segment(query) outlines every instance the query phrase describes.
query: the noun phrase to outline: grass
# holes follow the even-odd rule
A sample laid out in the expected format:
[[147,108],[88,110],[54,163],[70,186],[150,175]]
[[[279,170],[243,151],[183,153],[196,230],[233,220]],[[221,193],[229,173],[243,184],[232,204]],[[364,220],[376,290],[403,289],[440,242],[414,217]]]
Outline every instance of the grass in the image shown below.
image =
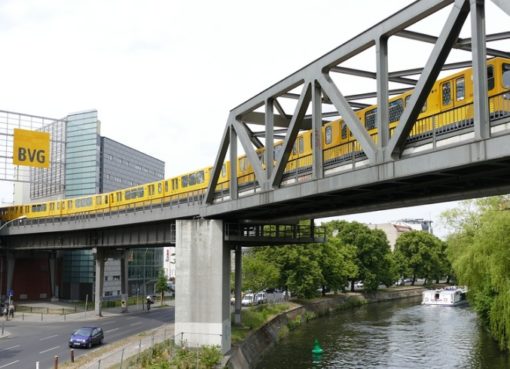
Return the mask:
[[250,332],[258,329],[275,316],[287,310],[291,307],[291,304],[286,303],[284,304],[265,304],[247,308],[242,310],[241,326],[232,325],[232,330],[231,335],[232,339],[232,343],[238,343],[244,340]]

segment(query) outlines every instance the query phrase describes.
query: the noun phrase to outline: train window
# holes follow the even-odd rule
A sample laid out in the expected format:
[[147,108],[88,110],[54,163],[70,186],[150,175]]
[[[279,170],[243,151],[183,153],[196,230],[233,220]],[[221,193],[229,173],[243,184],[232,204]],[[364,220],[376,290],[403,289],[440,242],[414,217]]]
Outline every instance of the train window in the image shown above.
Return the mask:
[[331,144],[332,140],[332,128],[331,126],[327,126],[325,130],[325,143],[327,144]]
[[399,121],[403,111],[403,103],[402,99],[398,99],[389,103],[389,122]]
[[[422,107],[421,112],[422,113],[424,113],[427,109],[427,101],[425,101]],[[407,107],[408,104],[411,97],[411,95],[409,95],[405,97],[405,106]]]
[[492,90],[494,88],[495,84],[494,69],[492,65],[491,65],[487,67],[488,85],[488,90]]
[[102,196],[96,196],[95,202],[96,200],[96,205],[102,205]]
[[281,154],[280,154],[282,147],[281,145],[278,145],[274,147],[273,154],[273,160],[275,160],[275,161],[280,159]]
[[73,202],[72,200],[68,200],[67,203],[67,207],[68,209],[72,209],[73,207]]
[[374,129],[376,125],[376,119],[377,109],[373,109],[371,110],[366,112],[365,115],[365,128],[368,130]]
[[155,192],[155,188],[153,184],[152,184],[148,186],[149,196],[155,195],[154,194]]
[[510,64],[506,63],[505,62],[502,66],[503,71],[503,84],[505,88],[510,88]]
[[32,205],[31,209],[33,213],[34,212],[41,212],[46,211],[47,207],[46,204],[35,204],[37,205]]
[[50,203],[50,211],[54,211],[55,209],[55,204],[54,203]]
[[463,77],[456,79],[456,101],[459,101],[464,100],[465,96],[465,82],[464,77]]
[[227,173],[225,172],[227,172],[226,165],[224,164],[222,165],[221,176],[224,177],[225,177]]
[[451,82],[449,81],[442,84],[442,104],[445,105],[449,105],[451,102]]
[[240,171],[245,171],[246,169],[246,157],[245,159],[244,157],[239,159],[239,165]]
[[116,201],[120,202],[121,200],[122,202],[122,192],[116,192]]
[[196,173],[196,183],[199,184],[203,183],[205,179],[204,175],[204,171],[200,171]]
[[158,194],[161,194],[162,192],[162,183],[160,183],[162,182],[158,183]]
[[60,210],[60,202],[57,202],[57,208],[56,206],[57,210]]
[[298,139],[298,146],[299,152],[300,154],[304,153],[304,140],[302,136],[301,135]]
[[75,202],[75,207],[78,208],[89,206],[93,205],[92,204],[92,198],[90,197],[86,198],[76,199]]
[[182,176],[181,179],[181,184],[182,188],[184,188],[188,186],[188,176]]
[[189,175],[189,185],[191,186],[196,184],[196,175],[197,174],[193,173]]
[[343,122],[340,124],[342,125],[341,132],[341,137],[342,139],[346,139],[347,137],[347,125]]

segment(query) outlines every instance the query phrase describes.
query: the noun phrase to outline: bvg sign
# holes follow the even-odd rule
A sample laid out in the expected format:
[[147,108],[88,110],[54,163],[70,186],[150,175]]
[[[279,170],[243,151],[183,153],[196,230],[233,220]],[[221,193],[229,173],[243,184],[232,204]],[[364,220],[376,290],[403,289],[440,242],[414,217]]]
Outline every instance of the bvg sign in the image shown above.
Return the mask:
[[50,138],[49,133],[19,129],[14,129],[13,162],[16,165],[30,166],[34,167],[45,168],[49,167],[49,145]]

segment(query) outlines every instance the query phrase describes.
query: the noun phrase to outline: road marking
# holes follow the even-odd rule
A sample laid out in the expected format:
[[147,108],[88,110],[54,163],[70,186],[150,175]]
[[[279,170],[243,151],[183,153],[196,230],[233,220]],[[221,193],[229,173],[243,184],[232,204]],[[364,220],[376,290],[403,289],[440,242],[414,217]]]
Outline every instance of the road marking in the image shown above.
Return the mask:
[[130,326],[134,326],[142,324],[142,322],[134,322],[136,323],[131,323]]
[[131,320],[137,318],[133,316],[131,317],[127,317],[126,320]]
[[117,330],[120,328],[112,328],[114,329],[106,330],[105,333],[109,333]]
[[46,350],[39,352],[39,354],[42,354],[56,349],[60,348],[60,346],[56,346],[51,348],[50,348]]
[[57,335],[51,335],[53,336],[43,337],[45,338],[40,338],[40,341],[42,341],[57,337],[59,336]]
[[100,324],[104,326],[105,325],[115,324],[114,323],[116,322],[114,321],[110,321],[108,322],[103,322]]
[[20,347],[20,345],[17,345],[3,349],[0,350],[0,352],[9,350],[15,348]]
[[0,368],[4,368],[11,365],[15,364],[19,362],[19,360],[17,360],[10,363],[6,364],[5,364],[1,366],[0,367]]

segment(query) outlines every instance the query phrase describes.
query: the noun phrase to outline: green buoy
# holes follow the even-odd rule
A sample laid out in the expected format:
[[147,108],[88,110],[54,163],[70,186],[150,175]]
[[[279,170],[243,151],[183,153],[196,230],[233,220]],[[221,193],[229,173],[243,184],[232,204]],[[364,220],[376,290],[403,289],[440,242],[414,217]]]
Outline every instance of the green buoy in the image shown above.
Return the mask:
[[319,355],[323,353],[323,349],[321,348],[319,343],[317,339],[315,338],[314,342],[314,346],[312,350],[312,353],[315,355]]

